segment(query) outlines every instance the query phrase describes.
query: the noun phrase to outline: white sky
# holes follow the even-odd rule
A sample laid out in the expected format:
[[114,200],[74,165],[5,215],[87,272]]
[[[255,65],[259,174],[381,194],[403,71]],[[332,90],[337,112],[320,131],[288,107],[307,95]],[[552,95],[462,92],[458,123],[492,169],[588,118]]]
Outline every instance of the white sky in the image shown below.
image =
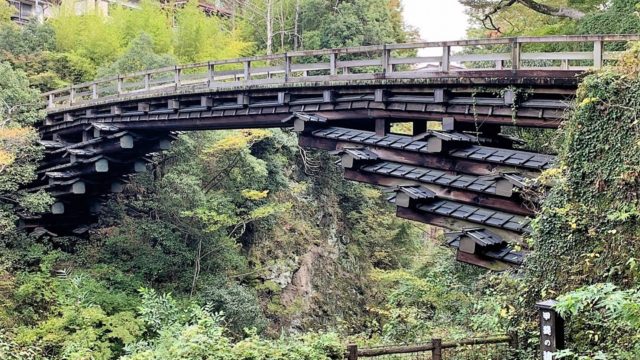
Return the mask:
[[[464,11],[464,7],[456,0],[402,0],[405,22],[419,30],[421,39],[425,41],[459,40],[465,38],[468,25],[468,18]],[[422,52],[419,52],[423,55],[433,55]]]

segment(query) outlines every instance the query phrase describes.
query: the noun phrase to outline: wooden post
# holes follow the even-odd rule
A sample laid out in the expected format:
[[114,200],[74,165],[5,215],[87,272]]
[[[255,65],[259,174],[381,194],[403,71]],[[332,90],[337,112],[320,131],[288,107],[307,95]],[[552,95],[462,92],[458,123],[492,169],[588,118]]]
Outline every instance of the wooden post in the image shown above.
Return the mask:
[[48,97],[48,107],[50,108],[54,108],[55,104],[54,99],[54,94],[49,94]]
[[521,43],[517,40],[519,39],[514,39],[511,46],[512,48],[512,54],[511,58],[512,64],[512,70],[516,70],[520,69],[521,55]]
[[123,79],[122,77],[118,77],[117,82],[117,91],[118,95],[122,94],[123,83]]
[[547,301],[536,303],[536,305],[539,311],[540,331],[540,339],[541,359],[546,360],[554,360],[553,352],[554,353],[564,348],[564,321],[555,310],[556,301],[552,300]]
[[97,84],[95,83],[93,84],[92,85],[92,99],[98,99],[98,91]]
[[70,105],[73,105],[75,98],[76,92],[73,86],[74,85],[71,85],[70,90],[70,95],[69,97],[70,101]]
[[442,360],[442,340],[440,339],[432,339],[432,344],[433,348],[432,353],[432,360]]
[[595,41],[594,44],[593,54],[594,60],[594,68],[597,69],[601,69],[603,65],[603,41]]
[[384,137],[385,136],[390,132],[390,123],[388,120],[384,119],[375,119],[375,132],[376,136]]
[[144,77],[144,88],[145,90],[149,90],[150,88],[150,79],[151,75],[149,74],[145,74]]
[[443,51],[441,63],[441,70],[444,72],[449,72],[450,68],[450,57],[451,47],[447,45],[446,45],[444,46],[443,47]]
[[284,55],[284,68],[285,82],[288,82],[291,75],[291,56],[290,58],[286,52]]
[[181,79],[181,70],[177,65],[175,68],[174,79],[174,81],[176,88],[180,87]]
[[350,360],[357,360],[358,358],[358,352],[357,345],[355,344],[349,344],[347,347],[347,359]]
[[243,63],[244,71],[243,75],[245,81],[249,81],[251,76],[250,67],[250,61],[244,61]]
[[393,71],[393,66],[391,63],[391,50],[387,49],[387,45],[384,45],[383,50],[382,62],[383,72],[386,73],[392,73]]
[[208,86],[209,88],[213,88],[214,81],[215,77],[215,65],[210,62],[208,64]]
[[333,76],[337,75],[337,54],[335,53],[331,53],[329,57],[330,59],[330,75]]

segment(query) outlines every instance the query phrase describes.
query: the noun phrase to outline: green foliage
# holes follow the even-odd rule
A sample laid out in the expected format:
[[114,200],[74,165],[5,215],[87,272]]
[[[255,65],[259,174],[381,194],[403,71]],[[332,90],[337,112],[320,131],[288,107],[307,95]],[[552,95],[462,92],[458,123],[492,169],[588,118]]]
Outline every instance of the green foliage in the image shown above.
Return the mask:
[[8,24],[0,25],[0,56],[5,57],[12,57],[32,54],[43,51],[50,51],[55,49],[55,36],[54,29],[47,24],[40,24],[36,22],[29,22],[26,26],[20,27],[12,23]]
[[558,300],[557,309],[564,318],[568,320],[569,330],[574,336],[573,340],[576,345],[570,349],[562,352],[562,358],[573,359],[596,358],[629,359],[637,359],[640,355],[640,335],[637,330],[640,326],[640,292],[636,290],[621,290],[611,283],[587,286],[561,296]]
[[162,55],[155,53],[153,41],[152,37],[145,33],[141,33],[138,37],[132,40],[127,49],[117,60],[107,66],[103,67],[98,70],[98,77],[103,77],[112,76],[163,67],[175,64],[176,60],[171,56],[166,54]]
[[11,4],[7,2],[4,2],[0,4],[0,24],[7,24],[11,22],[11,17],[15,14],[16,10]]
[[7,63],[0,63],[0,198],[0,235],[5,235],[14,230],[14,224],[17,219],[15,212],[18,208],[25,212],[34,211],[43,211],[50,203],[50,197],[42,192],[32,193],[25,193],[18,190],[27,184],[35,178],[36,163],[42,156],[40,147],[36,144],[37,134],[30,126],[42,117],[40,100],[38,91],[29,88],[29,83],[25,74],[21,71],[16,71]]
[[245,45],[239,38],[237,32],[232,29],[227,29],[221,20],[217,17],[207,16],[198,6],[198,2],[191,0],[176,15],[176,29],[174,37],[174,51],[176,56],[183,62],[194,62],[235,57],[244,51]]
[[578,33],[583,34],[635,34],[640,32],[640,18],[637,13],[637,1],[633,0],[613,0],[608,8],[604,11],[590,14],[578,23]]
[[[325,1],[319,0],[312,0],[304,3],[302,25],[305,30],[303,37],[305,47],[309,49],[324,48],[334,48],[400,42],[407,39],[405,31],[397,31],[403,26],[396,23],[401,20],[395,14],[400,10],[390,8],[388,0],[356,0],[339,2],[335,7]],[[330,14],[334,18],[332,22],[321,21]],[[319,11],[322,16],[317,16]]]
[[224,322],[225,326],[234,337],[241,338],[245,333],[245,329],[252,329],[259,334],[265,329],[268,323],[259,304],[256,293],[249,288],[238,284],[224,284],[219,281],[207,286],[204,290],[203,300],[211,310],[224,315]]
[[65,52],[72,52],[88,59],[98,66],[115,60],[121,51],[121,45],[118,33],[109,25],[109,18],[98,9],[88,10],[83,16],[77,16],[75,10],[75,2],[71,0],[63,0],[55,15],[49,22],[55,31],[56,48],[60,51]]

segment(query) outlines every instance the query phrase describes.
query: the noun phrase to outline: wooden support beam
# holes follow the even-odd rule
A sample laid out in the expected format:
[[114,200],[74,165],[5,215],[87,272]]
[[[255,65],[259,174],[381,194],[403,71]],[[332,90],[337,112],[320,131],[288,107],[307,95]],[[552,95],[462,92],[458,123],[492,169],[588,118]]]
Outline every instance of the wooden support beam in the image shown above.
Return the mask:
[[167,106],[168,110],[172,110],[175,111],[179,110],[180,106],[180,104],[179,100],[175,99],[169,99],[167,102]]
[[[454,231],[459,231],[463,229],[478,227],[479,224],[467,221],[419,211],[409,208],[397,207],[396,212],[396,216],[405,219],[436,226]],[[488,227],[490,231],[499,236],[508,243],[513,244],[518,244],[526,246],[522,234],[500,228]]]
[[139,102],[138,105],[138,111],[141,112],[148,113],[150,110],[150,103],[148,102]]
[[209,96],[201,96],[200,99],[201,99],[200,103],[202,107],[206,107],[208,109],[212,108],[214,105],[213,97]]
[[375,134],[378,136],[385,136],[390,133],[391,122],[385,119],[375,119]]
[[122,113],[122,109],[120,105],[111,105],[110,108],[110,114],[114,116],[121,115]]
[[[440,155],[407,151],[376,146],[368,146],[369,150],[377,154],[381,160],[392,161],[447,171],[452,171],[459,173],[483,176],[510,172],[514,171],[514,167],[466,159],[459,159]],[[314,137],[310,135],[300,134],[299,139],[300,146],[332,151],[347,148],[362,146],[362,144]],[[534,178],[540,175],[539,171],[524,169],[518,169],[519,173],[524,176]]]
[[133,136],[129,135],[123,135],[119,140],[119,144],[122,149],[130,149],[134,147],[134,140]]
[[368,173],[352,168],[345,168],[343,177],[347,180],[356,181],[368,184],[392,188],[403,186],[421,186],[435,193],[438,198],[460,202],[524,216],[530,216],[534,215],[533,211],[525,207],[519,198],[507,198],[502,196],[476,192],[468,190],[443,186],[441,185],[377,174]]
[[448,90],[439,88],[441,89],[435,89],[434,92],[434,102],[438,104],[440,104],[444,103],[448,101],[450,96]]
[[389,95],[389,91],[385,89],[375,89],[374,94],[374,101],[384,103],[388,101]]
[[106,159],[101,159],[97,161],[94,164],[95,171],[98,173],[105,173],[109,171],[109,161]]
[[471,254],[458,250],[456,253],[456,260],[460,262],[476,266],[497,272],[506,271],[513,268],[513,266],[507,263],[494,260],[482,257],[475,254]]
[[289,103],[291,100],[291,96],[289,93],[285,92],[278,92],[278,100],[277,100],[279,105],[284,105],[289,104]]
[[54,202],[51,206],[51,213],[55,215],[60,215],[65,213],[65,207],[64,203],[60,202]]
[[504,104],[508,106],[513,106],[517,105],[517,95],[515,91],[511,89],[509,89],[504,92],[503,98],[504,100]]
[[248,95],[244,94],[238,94],[237,97],[237,103],[238,105],[247,106],[250,104],[250,98]]
[[328,103],[334,103],[336,100],[337,93],[335,91],[331,90],[324,90],[323,93],[323,102]]
[[455,131],[464,132],[462,131],[478,132],[484,134],[488,136],[495,136],[501,132],[501,126],[498,124],[493,124],[483,123],[479,124],[470,122],[465,122],[459,121],[453,117],[444,117],[442,120],[442,131]]

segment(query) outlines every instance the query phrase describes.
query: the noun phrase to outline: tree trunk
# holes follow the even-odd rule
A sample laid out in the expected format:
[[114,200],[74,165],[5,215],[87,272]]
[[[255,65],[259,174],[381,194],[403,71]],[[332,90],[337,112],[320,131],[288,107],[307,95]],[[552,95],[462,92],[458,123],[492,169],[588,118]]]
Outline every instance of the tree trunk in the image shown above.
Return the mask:
[[300,4],[300,0],[296,0],[295,10],[294,27],[294,51],[297,51],[299,47],[299,24]]
[[267,38],[266,49],[267,55],[272,55],[273,49],[273,17],[272,10],[273,0],[267,0],[266,3],[267,9],[266,20],[267,34]]

